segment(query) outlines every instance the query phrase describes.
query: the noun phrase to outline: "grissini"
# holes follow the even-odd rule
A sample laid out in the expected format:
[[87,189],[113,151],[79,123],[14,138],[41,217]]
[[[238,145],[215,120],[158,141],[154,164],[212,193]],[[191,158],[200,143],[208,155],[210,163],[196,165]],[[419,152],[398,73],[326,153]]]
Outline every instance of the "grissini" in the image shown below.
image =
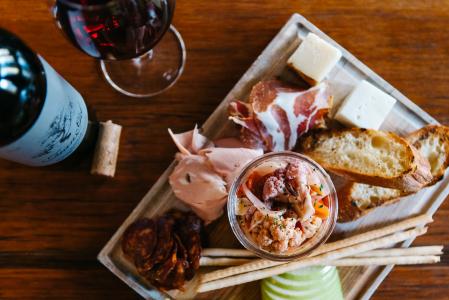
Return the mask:
[[432,255],[420,255],[416,256],[402,256],[380,257],[346,258],[326,262],[324,265],[339,266],[359,266],[382,265],[401,265],[424,264],[432,264],[440,262],[440,257]]
[[237,249],[217,248],[207,248],[202,250],[202,256],[213,257],[258,257],[255,254],[245,249]]
[[392,244],[407,240],[407,239],[425,234],[427,230],[427,227],[422,228],[417,228],[403,232],[396,233],[391,235],[365,242],[352,246],[332,251],[313,257],[309,257],[284,264],[246,273],[228,277],[212,281],[204,281],[208,274],[204,274],[200,280],[201,284],[199,285],[197,290],[199,293],[219,289],[244,283],[258,280],[309,266],[324,264],[329,261],[335,260],[371,250],[388,246]]
[[374,250],[354,255],[354,257],[383,257],[404,256],[414,256],[437,255],[443,255],[443,245],[437,245],[435,246],[425,246],[405,248],[382,249]]
[[412,228],[416,226],[423,225],[433,222],[432,216],[426,214],[422,214],[417,216],[408,218],[383,227],[362,233],[340,240],[330,243],[324,244],[312,253],[316,255],[334,250],[341,248],[346,247],[381,237],[397,232],[407,229]]
[[[392,264],[396,265],[417,264],[428,264],[440,262],[440,256],[436,255],[414,255],[416,256],[408,255],[402,256],[398,255],[390,256],[376,256],[370,257],[368,252],[363,255],[355,255],[351,257],[336,260],[323,263],[323,265],[338,266],[354,266],[377,265],[388,265]],[[200,261],[200,266],[205,267],[232,266],[239,265],[251,261],[251,259],[227,258],[215,258],[203,257]]]
[[[418,216],[406,219],[381,228],[358,234],[335,242],[324,244],[313,252],[310,256],[315,256],[324,253],[342,248],[351,246],[388,235],[396,232],[414,227],[418,225],[426,224],[432,222],[432,217],[426,214],[423,214]],[[262,259],[257,259],[253,261],[242,265],[214,271],[207,273],[207,276],[202,277],[203,282],[210,281],[238,274],[262,269],[278,265],[285,264],[285,262],[273,261]]]
[[220,258],[214,257],[201,257],[200,262],[200,266],[232,266],[241,265],[250,262],[255,259],[247,258],[238,258],[230,257],[232,258],[224,257],[218,257]]
[[[349,258],[379,258],[379,259],[387,257],[410,257],[442,255],[443,253],[443,245],[438,245],[436,246],[426,246],[403,248],[393,248],[374,250],[363,253],[357,254]],[[254,259],[248,258],[245,252],[245,258],[229,257],[213,257],[203,256],[200,261],[200,266],[234,266],[239,265],[250,262],[254,262]],[[231,249],[234,250],[241,250],[239,249]],[[222,249],[225,250],[231,250],[229,249]]]

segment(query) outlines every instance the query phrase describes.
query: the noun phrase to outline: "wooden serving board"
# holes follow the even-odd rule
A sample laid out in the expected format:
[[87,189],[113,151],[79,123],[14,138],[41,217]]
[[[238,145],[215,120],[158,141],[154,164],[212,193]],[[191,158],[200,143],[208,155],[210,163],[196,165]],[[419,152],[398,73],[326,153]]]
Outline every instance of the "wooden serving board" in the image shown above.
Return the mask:
[[[396,132],[403,135],[430,123],[439,123],[348,52],[300,15],[295,13],[238,82],[202,127],[205,135],[212,139],[235,133],[235,126],[227,118],[227,109],[229,102],[238,99],[246,99],[253,85],[262,79],[280,77],[290,81],[293,77],[286,67],[286,61],[307,34],[312,32],[331,43],[342,51],[343,57],[329,75],[328,80],[331,86],[336,107],[360,80],[366,79],[397,99],[398,101],[380,129]],[[134,266],[125,259],[120,248],[120,239],[126,227],[137,219],[144,216],[151,217],[162,213],[173,206],[184,207],[174,196],[168,182],[168,177],[174,167],[172,163],[101,251],[97,259],[144,298],[149,299],[164,299],[168,297],[180,297],[176,292],[170,292],[169,295],[160,293],[136,273]],[[370,228],[412,215],[425,212],[433,214],[449,193],[449,179],[446,175],[444,179],[435,185],[390,206],[380,208],[355,222],[337,225],[334,235],[350,235],[356,232],[365,231]],[[394,266],[350,267],[339,268],[345,299],[369,299]],[[256,282],[198,295],[195,299],[260,299],[259,284]],[[223,217],[207,227],[210,247],[226,247],[230,248],[241,247],[229,227],[227,217]],[[408,247],[413,240],[408,240],[400,245]]]

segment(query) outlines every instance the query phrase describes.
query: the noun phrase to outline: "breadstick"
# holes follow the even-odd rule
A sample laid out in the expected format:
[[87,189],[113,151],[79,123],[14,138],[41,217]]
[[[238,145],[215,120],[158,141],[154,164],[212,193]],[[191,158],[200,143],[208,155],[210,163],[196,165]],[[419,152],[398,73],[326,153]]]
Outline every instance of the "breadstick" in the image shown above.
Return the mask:
[[[426,224],[432,222],[432,217],[426,214],[425,214],[403,220],[385,227],[358,234],[351,237],[323,245],[313,252],[310,256],[312,257],[319,254],[346,247],[377,238],[396,232],[417,226],[417,225]],[[262,269],[278,265],[284,264],[287,262],[272,261],[264,259],[258,259],[243,265],[231,267],[225,269],[213,271],[204,275],[201,282],[206,282],[242,273],[244,273]]]
[[420,225],[431,223],[433,220],[431,216],[426,214],[423,214],[418,216],[403,220],[393,224],[377,229],[363,233],[331,243],[325,244],[312,253],[316,255],[352,245],[367,241],[384,236]]
[[254,259],[248,258],[225,258],[221,257],[221,258],[201,257],[200,262],[200,266],[230,266],[241,265],[248,262],[252,261]]
[[423,234],[427,231],[427,227],[423,228],[419,228],[397,233],[351,246],[332,251],[313,257],[309,257],[295,261],[252,272],[231,276],[210,282],[204,281],[205,277],[209,281],[208,274],[204,274],[197,292],[205,292],[223,288],[257,280],[295,270],[299,268],[315,265],[319,265],[329,261],[354,255],[360,253],[379,248],[382,248]]
[[400,248],[388,249],[384,249],[374,250],[354,255],[354,257],[381,257],[402,256],[437,255],[443,254],[443,246],[424,246],[420,247]]
[[358,266],[381,265],[399,265],[422,264],[429,264],[436,263],[440,262],[440,256],[423,255],[419,256],[402,256],[380,257],[352,258],[344,258],[336,260],[326,262],[325,265],[340,266]]
[[[363,253],[357,254],[350,258],[375,258],[396,257],[400,256],[409,257],[420,257],[436,255],[443,255],[443,245],[437,246],[425,246],[405,248],[393,248],[374,250]],[[205,249],[205,252],[208,253],[208,256],[203,256],[200,261],[200,266],[235,266],[250,262],[256,261],[252,258],[221,257],[219,258],[211,257],[209,256],[214,256],[209,254],[209,249]],[[234,255],[237,255],[237,252],[234,252]],[[240,251],[242,249],[234,249]],[[210,253],[215,254],[214,251]],[[248,253],[244,253],[245,255]],[[379,265],[378,263],[375,264]]]
[[207,248],[202,250],[202,256],[215,257],[257,257],[255,254],[245,249],[236,249],[216,248]]

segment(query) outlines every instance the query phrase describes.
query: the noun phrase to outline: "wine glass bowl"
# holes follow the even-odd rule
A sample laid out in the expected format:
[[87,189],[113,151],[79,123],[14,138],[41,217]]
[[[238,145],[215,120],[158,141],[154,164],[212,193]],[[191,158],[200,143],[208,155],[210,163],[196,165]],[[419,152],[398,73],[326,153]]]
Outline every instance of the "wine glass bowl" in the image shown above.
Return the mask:
[[63,31],[72,44],[91,57],[101,60],[101,68],[107,81],[117,90],[129,96],[140,97],[147,97],[161,93],[173,85],[182,73],[185,60],[185,47],[180,35],[171,24],[175,6],[175,0],[53,0],[51,5],[53,15],[59,28]]

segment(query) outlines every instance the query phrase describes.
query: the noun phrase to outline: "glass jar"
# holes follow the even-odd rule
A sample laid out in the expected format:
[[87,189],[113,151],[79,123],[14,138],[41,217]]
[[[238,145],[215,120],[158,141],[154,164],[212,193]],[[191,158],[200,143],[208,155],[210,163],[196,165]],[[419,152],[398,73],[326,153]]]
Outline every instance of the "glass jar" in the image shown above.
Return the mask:
[[[280,152],[268,153],[254,160],[245,166],[238,177],[234,181],[229,191],[227,207],[228,216],[231,228],[237,238],[244,247],[260,257],[272,260],[281,261],[289,261],[309,254],[315,249],[326,241],[334,229],[336,222],[338,210],[338,203],[335,188],[329,176],[318,163],[304,155],[293,152],[286,151]],[[285,165],[290,162],[297,162],[305,164],[318,174],[321,179],[321,182],[329,192],[328,197],[328,204],[329,214],[327,218],[322,220],[323,222],[316,233],[298,246],[281,253],[273,252],[264,249],[245,233],[245,231],[241,228],[236,210],[240,204],[237,193],[242,184],[246,182],[250,175],[270,165]]]

